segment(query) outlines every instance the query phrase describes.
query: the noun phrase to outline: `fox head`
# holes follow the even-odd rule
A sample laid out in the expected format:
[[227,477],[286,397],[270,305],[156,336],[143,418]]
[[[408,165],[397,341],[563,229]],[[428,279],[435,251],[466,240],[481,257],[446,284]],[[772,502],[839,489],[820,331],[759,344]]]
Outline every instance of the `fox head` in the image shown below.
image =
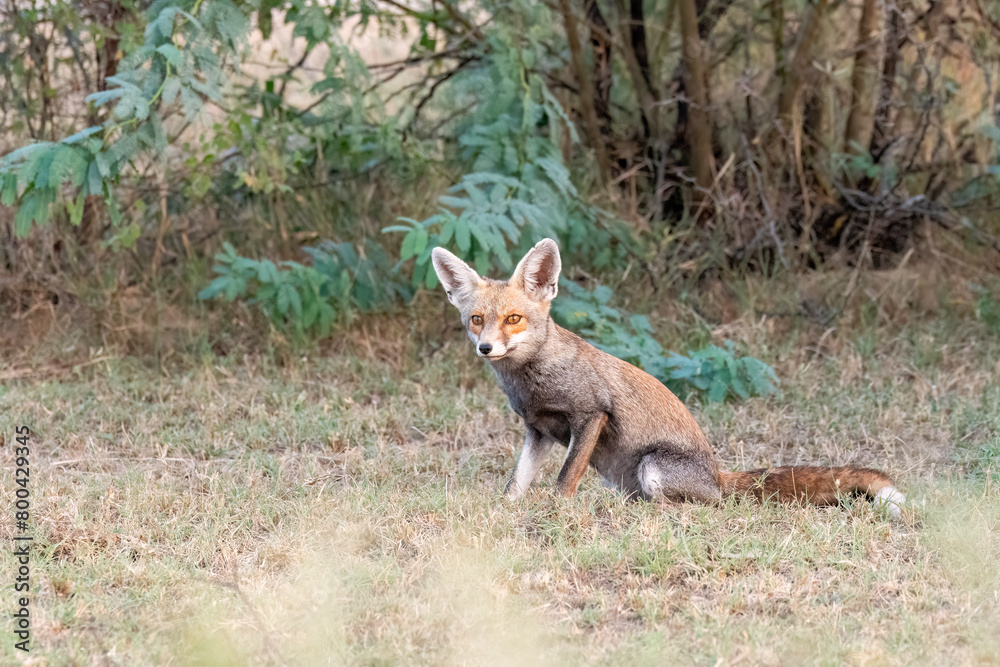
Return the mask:
[[504,359],[517,362],[529,359],[545,340],[549,325],[549,312],[551,301],[557,294],[561,261],[557,245],[552,239],[543,239],[522,258],[509,280],[501,281],[481,277],[468,265],[453,254],[438,246],[432,252],[433,266],[450,302],[460,311],[463,323],[478,355],[492,361]]

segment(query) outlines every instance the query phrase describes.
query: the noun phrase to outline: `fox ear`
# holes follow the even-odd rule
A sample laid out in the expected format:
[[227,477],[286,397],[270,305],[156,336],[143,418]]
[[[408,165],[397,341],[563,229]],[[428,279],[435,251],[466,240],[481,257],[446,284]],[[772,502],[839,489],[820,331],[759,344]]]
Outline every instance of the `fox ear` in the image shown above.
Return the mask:
[[521,286],[532,299],[542,302],[551,301],[558,294],[558,280],[561,269],[561,261],[558,248],[554,240],[546,238],[535,245],[522,259],[517,266],[511,278],[509,283]]
[[467,264],[453,254],[441,247],[435,247],[432,252],[432,262],[436,273],[446,292],[449,301],[457,308],[461,308],[463,304],[479,286],[481,282],[479,275]]

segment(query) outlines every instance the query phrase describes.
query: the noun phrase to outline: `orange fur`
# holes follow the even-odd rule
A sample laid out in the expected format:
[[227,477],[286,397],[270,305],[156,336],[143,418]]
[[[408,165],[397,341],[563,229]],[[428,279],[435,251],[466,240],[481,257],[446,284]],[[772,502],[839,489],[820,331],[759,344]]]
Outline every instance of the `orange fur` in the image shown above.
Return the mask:
[[844,497],[862,495],[871,499],[880,491],[893,485],[891,480],[886,474],[874,469],[849,466],[831,467],[790,466],[767,469],[721,473],[724,495],[743,493],[762,499],[776,499],[782,501],[803,501],[819,505],[835,505]]

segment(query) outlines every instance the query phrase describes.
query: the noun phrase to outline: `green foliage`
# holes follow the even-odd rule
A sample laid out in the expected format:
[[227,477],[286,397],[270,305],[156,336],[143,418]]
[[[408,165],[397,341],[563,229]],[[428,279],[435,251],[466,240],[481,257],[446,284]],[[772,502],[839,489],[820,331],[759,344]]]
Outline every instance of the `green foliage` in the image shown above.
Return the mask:
[[754,395],[765,396],[774,393],[778,379],[770,366],[753,357],[738,357],[733,341],[726,340],[724,349],[713,345],[690,352],[688,357],[673,353],[667,361],[673,368],[670,379],[665,383],[669,386],[688,386],[703,392],[709,402],[721,402],[730,397],[744,400]]
[[[215,153],[226,156],[226,167],[236,176],[237,185],[255,195],[292,194],[300,189],[320,187],[334,195],[341,179],[365,174],[377,168],[406,161],[397,119],[369,101],[364,94],[370,87],[370,72],[355,50],[338,42],[336,35],[330,33],[326,44],[328,51],[321,78],[311,85],[311,93],[321,96],[312,107],[304,110],[297,109],[279,94],[287,77],[277,77],[241,88],[239,102],[247,111],[230,115],[225,122],[214,125],[212,131]],[[290,9],[289,14],[302,18],[311,12],[299,13]],[[251,112],[259,106],[266,112],[259,116]]]
[[565,131],[577,142],[576,130],[540,77],[530,72],[529,62],[538,57],[531,44],[505,31],[499,31],[491,40],[487,66],[457,78],[458,97],[466,90],[490,90],[493,94],[479,100],[479,111],[458,135],[459,154],[466,173],[439,200],[441,210],[423,221],[401,218],[403,224],[386,227],[383,232],[402,232],[401,261],[414,259],[413,286],[435,287],[437,280],[430,261],[431,250],[439,245],[472,262],[480,274],[513,270],[515,255],[522,253],[543,237],[562,238],[564,250],[588,254],[592,266],[605,267],[620,261],[624,250],[611,242],[613,235],[596,224],[607,214],[579,200],[579,194],[562,159],[559,142]]
[[875,161],[869,151],[857,143],[851,142],[852,153],[836,153],[832,156],[834,163],[840,165],[840,170],[857,178],[863,177],[880,180],[887,184],[895,184],[898,177],[898,169],[890,162],[883,164]]
[[[385,172],[425,173],[428,164],[452,186],[433,215],[417,214],[386,230],[402,233],[402,260],[413,262],[412,287],[435,285],[428,254],[435,245],[447,246],[485,273],[510,269],[515,256],[543,236],[557,236],[565,253],[586,260],[587,269],[621,269],[627,246],[649,236],[663,248],[665,238],[680,239],[675,222],[689,204],[683,106],[657,104],[653,115],[640,91],[669,90],[680,58],[676,33],[660,35],[655,54],[636,47],[640,63],[624,62],[631,50],[614,49],[606,63],[586,44],[583,58],[614,74],[614,85],[586,103],[600,112],[600,131],[583,150],[567,109],[584,109],[567,49],[564,16],[550,3],[487,0],[465,3],[355,2],[303,0],[117,0],[98,9],[68,0],[41,0],[11,4],[0,32],[0,122],[14,143],[35,142],[0,159],[0,202],[18,208],[14,228],[19,237],[57,218],[77,225],[100,197],[114,224],[108,246],[129,248],[145,233],[182,227],[143,217],[135,200],[160,196],[146,179],[152,173],[171,185],[169,216],[184,215],[209,196],[222,203],[266,211],[258,230],[303,231],[315,216],[299,215],[303,189],[324,189],[342,198],[357,193],[339,184],[372,176],[396,186]],[[912,130],[916,144],[902,136],[879,137],[880,149],[853,144],[845,154],[822,159],[823,182],[838,179],[841,166],[878,200],[890,193],[924,216],[927,179],[941,161],[926,162],[915,147],[936,132],[961,153],[966,151],[969,130],[944,121],[945,105],[964,103],[956,80],[939,76],[917,96],[926,128]],[[743,183],[764,165],[755,143],[740,148],[739,132],[713,131],[713,148],[734,158],[734,178],[716,185],[715,200],[737,202],[739,238],[752,231],[761,252],[770,252],[766,231],[781,248],[783,229],[727,183]],[[761,205],[786,210],[785,220],[800,220],[800,200],[809,211],[810,192],[788,192],[780,159],[775,173],[756,173],[757,189],[774,191]],[[954,208],[997,198],[996,159],[967,184],[940,190]],[[351,43],[366,31],[410,45],[409,58],[367,64]],[[728,205],[713,207],[714,221],[683,237],[687,260],[702,252],[709,234],[726,234]],[[778,89],[765,68],[753,83],[719,96],[769,101]],[[271,35],[273,20],[290,27],[297,55],[250,48]],[[621,200],[636,227],[624,233],[593,202]],[[746,126],[741,104],[712,108],[714,128]],[[591,6],[585,19],[580,6],[573,6],[583,26],[622,19],[614,7]],[[733,21],[717,21],[707,45],[733,43]],[[985,125],[976,144],[999,143],[996,125]],[[704,56],[725,69],[735,51],[708,53]],[[807,151],[799,171],[813,173],[818,151]],[[632,28],[662,19],[651,5]],[[423,199],[394,206],[391,217],[424,205]],[[597,173],[614,179],[608,189],[593,186]],[[897,74],[922,76],[920,66],[910,63]],[[318,235],[357,240],[373,231],[357,233]],[[801,20],[802,7],[789,8],[790,26]],[[711,85],[735,85],[724,74]],[[252,51],[254,71],[241,72]],[[765,126],[773,120],[766,112],[757,120]],[[93,94],[79,103],[80,88]],[[911,154],[906,166],[892,161]],[[756,36],[752,50],[764,55]],[[595,170],[591,154],[605,163]],[[198,138],[178,146],[180,136]],[[646,82],[631,80],[637,69]]]
[[239,256],[233,246],[227,242],[215,258],[218,263],[213,269],[217,276],[198,296],[204,300],[221,295],[228,301],[246,297],[249,304],[257,304],[277,327],[294,329],[299,335],[316,330],[321,335],[327,335],[337,315],[335,304],[346,302],[349,289],[349,276],[343,274],[334,278],[297,262],[283,261],[277,265],[270,260],[255,260]]
[[389,259],[376,244],[367,245],[365,257],[360,256],[350,244],[326,242],[318,248],[306,249],[313,260],[311,267],[292,261],[256,260],[240,256],[228,241],[215,257],[217,264],[212,268],[217,276],[198,296],[204,301],[221,295],[227,300],[246,299],[248,304],[258,306],[277,328],[294,331],[298,336],[327,336],[335,322],[349,317],[354,309],[368,311],[387,308],[398,298],[410,296],[406,288],[384,278],[391,269]]
[[600,285],[589,291],[570,281],[563,279],[560,283],[560,296],[552,302],[551,315],[561,324],[577,332],[608,353],[625,360],[645,370],[662,381],[670,379],[669,364],[662,347],[652,336],[652,328],[647,318],[641,315],[628,316],[608,304],[614,294],[609,287]]
[[985,287],[978,285],[972,285],[973,291],[977,294],[976,307],[976,315],[994,335],[1000,336],[1000,304],[994,295],[993,291]]
[[[72,224],[80,224],[85,196],[103,197],[116,227],[123,221],[112,189],[125,169],[144,152],[161,155],[169,144],[159,107],[178,104],[189,122],[199,114],[206,100],[220,103],[227,76],[223,69],[223,55],[236,49],[250,29],[247,16],[229,0],[213,0],[202,8],[202,0],[193,3],[173,0],[158,0],[149,7],[143,43],[118,64],[117,73],[106,80],[112,87],[87,96],[87,103],[109,110],[104,125],[89,127],[60,141],[35,142],[0,158],[0,204],[18,207],[14,231],[23,238],[34,224],[43,225],[51,219],[53,204],[62,203]],[[130,230],[125,236],[136,237]]]
[[317,248],[304,248],[305,252],[312,258],[315,270],[332,278],[346,275],[350,283],[350,304],[364,313],[389,309],[401,301],[407,301],[414,296],[406,284],[398,281],[391,258],[380,244],[369,239],[362,246],[363,253],[359,253],[353,244],[322,241]]
[[969,471],[971,475],[983,478],[990,478],[1000,481],[1000,437],[994,437],[976,451],[969,466]]
[[724,349],[713,345],[690,352],[687,356],[676,353],[666,353],[652,335],[652,327],[645,316],[637,315],[627,316],[608,304],[613,294],[610,288],[599,285],[591,292],[570,281],[561,280],[562,295],[552,304],[552,316],[563,325],[581,333],[588,340],[603,350],[641,368],[655,377],[680,396],[692,393],[702,394],[709,402],[720,402],[730,398],[746,399],[752,396],[765,396],[774,393],[778,380],[772,368],[754,357],[737,357],[734,343],[727,340]]
[[[15,219],[15,233],[21,237],[27,236],[33,223],[42,224],[48,221],[52,205],[60,198],[64,201],[71,221],[78,225],[82,217],[84,196],[93,195],[105,195],[105,178],[115,176],[116,160],[103,150],[103,141],[98,137],[89,137],[94,131],[85,131],[60,142],[40,142],[31,144],[0,158],[0,205],[18,207]],[[78,189],[73,198],[61,197],[61,187],[67,182]]]
[[[405,33],[416,19],[422,38],[411,46],[414,57],[429,57],[437,52],[436,39],[468,30],[463,18],[439,7],[402,16],[391,6],[339,3],[332,6],[301,0],[255,3],[238,0],[155,0],[136,21],[115,75],[86,99],[102,122],[61,141],[35,143],[0,159],[0,203],[18,207],[15,229],[22,237],[64,207],[70,223],[80,224],[87,196],[101,196],[113,221],[110,247],[131,247],[151,224],[141,215],[148,202],[128,207],[135,221],[125,221],[117,187],[128,170],[135,179],[141,171],[132,167],[167,169],[159,160],[173,141],[163,121],[173,115],[200,129],[197,140],[179,146],[188,175],[176,200],[179,206],[211,196],[241,204],[262,202],[267,213],[285,218],[290,201],[300,200],[301,189],[321,186],[334,192],[340,183],[379,169],[416,172],[427,155],[462,166],[460,178],[440,200],[441,210],[422,222],[409,218],[384,231],[403,231],[401,259],[416,259],[411,285],[433,287],[437,281],[428,259],[433,246],[443,245],[472,260],[482,272],[513,269],[513,258],[543,236],[559,237],[565,251],[586,255],[591,268],[620,265],[625,243],[614,243],[608,215],[582,201],[562,156],[562,141],[579,139],[562,105],[549,91],[541,72],[561,67],[561,56],[551,54],[551,42],[561,38],[550,8],[529,1],[494,7],[498,18],[428,107],[454,118],[451,143],[403,137],[416,125],[424,101],[389,114],[374,88],[368,67],[353,47],[343,42],[337,27],[355,18],[363,30],[375,24],[381,32]],[[243,258],[229,245],[217,257],[216,276],[201,297],[250,298],[279,326],[324,333],[347,310],[381,308],[413,293],[397,284],[395,268],[382,247],[366,241],[363,261],[349,244],[311,250],[312,265]],[[272,12],[278,13],[310,51],[326,51],[321,77],[313,80],[310,92],[320,97],[304,109],[295,108],[284,96],[285,85],[294,78],[295,66],[262,82],[237,77],[254,21],[264,37],[270,32]],[[215,121],[202,112],[207,101],[226,110],[225,120]]]
[[[582,202],[562,157],[559,143],[565,134],[576,140],[575,131],[561,106],[530,67],[545,51],[522,32],[500,29],[490,35],[480,66],[459,72],[449,90],[452,104],[472,103],[475,108],[458,133],[455,158],[463,167],[463,176],[440,200],[440,212],[422,221],[406,218],[382,231],[401,234],[400,260],[416,259],[411,286],[436,287],[436,276],[429,262],[433,246],[446,246],[473,262],[482,273],[512,270],[515,256],[545,236],[561,238],[564,249],[587,255],[589,267],[606,267],[621,263],[625,243],[613,244],[612,224],[597,224],[610,216]],[[257,95],[269,113],[258,119],[244,113],[215,130],[214,152],[235,151],[232,173],[251,195],[294,194],[295,183],[364,171],[374,165],[413,162],[415,153],[400,142],[398,130],[402,122],[365,103],[368,70],[351,49],[337,45],[334,36],[321,30],[325,18],[298,4],[288,14],[296,23],[296,29],[312,46],[326,40],[332,50],[321,80],[313,85],[313,92],[325,95],[322,104],[305,114],[294,113],[274,92],[281,82],[268,82],[264,90],[247,90],[247,100]],[[360,273],[351,268],[352,300],[335,304],[338,313],[349,307],[367,308],[364,291],[391,285],[392,297],[372,298],[383,305],[411,294],[396,283],[396,274],[390,263],[367,263]],[[242,283],[235,277],[221,273],[207,293],[250,297],[263,304],[278,297],[255,292],[260,278]],[[294,307],[282,311],[276,302],[267,309],[286,327],[298,317]],[[314,255],[312,268],[326,275],[331,284],[340,284],[338,274]],[[548,9],[531,5],[520,10],[547,15]],[[365,257],[386,256],[372,245]],[[246,264],[245,273],[256,276],[255,264]],[[287,266],[288,280],[296,279],[293,269]],[[330,290],[323,282],[320,293]]]

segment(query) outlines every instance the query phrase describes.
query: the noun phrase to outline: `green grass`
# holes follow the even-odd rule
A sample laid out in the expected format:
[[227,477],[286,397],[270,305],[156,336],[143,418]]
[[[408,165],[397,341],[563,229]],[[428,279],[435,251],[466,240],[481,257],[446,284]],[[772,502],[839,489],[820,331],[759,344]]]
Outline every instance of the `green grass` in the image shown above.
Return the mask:
[[[143,360],[117,356],[72,370],[39,372],[6,384],[0,403],[3,507],[12,507],[13,428],[31,425],[34,533],[32,657],[51,665],[388,664],[998,664],[1000,658],[1000,375],[994,365],[1000,345],[975,320],[911,322],[894,331],[873,322],[825,339],[806,326],[775,333],[774,323],[748,318],[727,333],[776,368],[783,381],[781,395],[738,404],[691,406],[724,460],[735,467],[793,463],[851,463],[879,466],[896,476],[911,502],[909,521],[894,524],[862,502],[843,508],[786,507],[733,500],[720,507],[623,502],[588,474],[576,499],[553,496],[558,456],[548,463],[542,482],[516,505],[500,498],[521,441],[520,426],[495,383],[458,332],[437,326],[433,333],[356,332],[357,344],[278,362],[266,355],[174,358],[167,372],[152,370]],[[24,659],[5,633],[0,662],[18,664]],[[9,581],[15,564],[8,547],[0,557],[0,576]],[[13,535],[11,513],[3,510],[0,532]]]

